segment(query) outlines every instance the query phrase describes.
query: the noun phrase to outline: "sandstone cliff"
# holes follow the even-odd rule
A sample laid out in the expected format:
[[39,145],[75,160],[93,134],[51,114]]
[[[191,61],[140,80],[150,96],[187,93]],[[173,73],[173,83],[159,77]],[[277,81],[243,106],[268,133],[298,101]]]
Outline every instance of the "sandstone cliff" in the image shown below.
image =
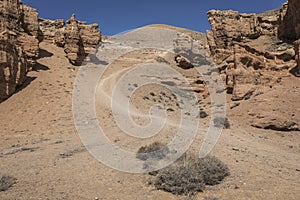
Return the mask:
[[39,19],[37,10],[28,6],[22,4],[21,0],[4,0],[0,2],[0,102],[7,98],[14,93],[17,87],[23,84],[26,79],[27,72],[33,68],[39,55],[39,41],[45,41],[51,43],[55,43],[56,45],[65,49],[66,55],[71,63],[75,65],[80,65],[86,56],[101,40],[101,33],[98,29],[98,24],[89,25],[78,21],[73,17],[65,24],[64,20],[51,20]]
[[0,53],[0,101],[5,99],[15,92],[17,86],[21,85],[26,79],[26,74],[35,64],[39,52],[37,36],[38,34],[38,29],[37,14],[36,10],[27,6],[23,6],[19,0],[4,0],[0,2]]
[[[283,77],[289,77],[290,72],[296,75],[300,75],[300,10],[300,0],[292,0],[284,4],[281,9],[273,10],[258,14],[241,14],[233,10],[223,11],[212,10],[208,12],[209,21],[211,25],[212,30],[207,32],[208,45],[212,56],[216,64],[219,68],[226,83],[227,93],[232,94],[231,99],[234,101],[247,100],[253,97],[254,101],[260,101],[256,97],[265,93],[272,94],[273,88],[280,88]],[[279,112],[275,112],[276,108],[272,108],[263,112],[260,105],[257,109],[253,108],[248,114],[248,119],[254,127],[284,131],[299,130],[299,124],[295,118],[294,110],[287,107]],[[274,105],[282,107],[286,97],[281,97],[275,96],[274,101]],[[269,106],[265,105],[266,109]]]
[[211,25],[212,30],[207,32],[207,37],[209,46],[213,59],[218,66],[221,72],[225,74],[228,93],[232,93],[232,100],[241,100],[249,97],[261,86],[267,86],[272,87],[277,81],[278,76],[272,76],[275,72],[292,69],[295,65],[295,50],[292,44],[285,43],[278,39],[279,25],[286,9],[282,9],[274,10],[258,14],[241,14],[236,11],[229,10],[227,11],[221,11],[213,10],[208,12],[209,21]]
[[300,0],[289,0],[288,3],[285,3],[282,8],[282,14],[280,18],[279,31],[278,29],[279,37],[279,38],[286,41],[291,43],[295,41],[294,43],[296,55],[297,69],[296,67],[295,74],[300,77],[300,51],[299,53],[300,44]]
[[288,3],[284,4],[282,9],[282,14],[280,20],[279,33],[279,37],[282,39],[290,40],[294,41],[295,40],[300,39],[300,1],[298,0],[289,0]]

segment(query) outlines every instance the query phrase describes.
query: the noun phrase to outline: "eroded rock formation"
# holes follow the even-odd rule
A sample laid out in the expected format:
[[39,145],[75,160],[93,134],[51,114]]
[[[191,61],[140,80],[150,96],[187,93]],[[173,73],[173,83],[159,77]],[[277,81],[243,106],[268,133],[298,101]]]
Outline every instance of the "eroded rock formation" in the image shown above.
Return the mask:
[[213,59],[221,71],[226,74],[227,92],[233,93],[232,100],[241,100],[247,98],[253,94],[258,85],[271,86],[278,80],[270,74],[276,71],[288,70],[295,65],[295,53],[293,45],[285,43],[278,39],[278,27],[280,23],[281,16],[283,15],[284,9],[279,9],[257,14],[241,14],[236,11],[229,10],[227,11],[219,11],[213,10],[208,12],[209,21],[211,25],[212,31],[207,31],[207,37],[209,46]]
[[0,82],[0,101],[1,101],[7,98],[15,92],[17,86],[21,85],[26,79],[26,73],[33,68],[39,55],[39,42],[42,41],[54,43],[58,46],[65,48],[66,55],[72,64],[79,66],[85,57],[101,40],[101,35],[97,24],[87,25],[89,24],[77,21],[74,16],[68,21],[66,27],[64,20],[51,20],[39,19],[37,10],[28,6],[22,4],[21,0],[2,0],[0,3]]
[[280,19],[279,34],[280,39],[288,40],[293,41],[299,39],[300,39],[300,1],[298,0],[289,0],[288,3],[284,4],[282,9],[282,14]]
[[296,56],[295,58],[297,63],[296,74],[298,76],[300,76],[300,54],[299,50],[300,40],[300,0],[289,0],[288,3],[284,4],[282,11],[283,15],[281,16],[279,30],[279,35],[280,39],[290,42],[294,42]]
[[45,41],[50,42],[56,45],[65,49],[66,55],[70,62],[74,65],[80,65],[88,53],[97,45],[98,45],[101,40],[101,33],[98,29],[98,24],[93,24],[89,25],[85,22],[81,22],[75,19],[75,15],[73,15],[68,21],[64,22],[64,20],[51,20],[39,19],[39,23],[41,31],[40,38]]
[[295,59],[297,63],[297,65],[295,73],[296,76],[300,76],[300,39],[294,42],[295,54]]
[[21,85],[26,79],[26,74],[36,63],[39,51],[37,35],[38,35],[38,15],[35,9],[31,8],[28,6],[23,6],[19,0],[4,0],[0,2],[0,72],[0,101],[5,99],[15,92],[17,86]]
[[[300,0],[289,0],[289,2],[284,4],[282,8],[258,14],[241,14],[235,11],[209,11],[208,15],[212,30],[207,32],[208,45],[212,56],[221,73],[225,80],[228,93],[232,94],[231,100],[236,101],[245,100],[263,94],[266,90],[271,92],[270,88],[278,87],[284,74],[295,71],[295,75],[300,75]],[[292,131],[299,130],[299,125],[293,112],[286,112],[287,109],[276,110],[276,108],[262,112],[260,107],[248,113],[253,127],[283,131]],[[283,95],[280,100],[272,105],[280,106],[285,100]],[[271,105],[266,103],[265,108]],[[253,98],[254,100],[261,101],[261,100]]]
[[53,20],[49,20],[40,18],[39,21],[40,32],[39,37],[41,41],[54,42],[56,37],[56,33],[59,32],[63,32],[64,30],[65,23],[63,19]]
[[83,41],[81,37],[79,23],[75,18],[75,15],[71,15],[73,16],[67,21],[67,24],[65,32],[65,52],[70,62],[74,65],[81,65],[81,64],[84,59],[86,55],[84,48]]

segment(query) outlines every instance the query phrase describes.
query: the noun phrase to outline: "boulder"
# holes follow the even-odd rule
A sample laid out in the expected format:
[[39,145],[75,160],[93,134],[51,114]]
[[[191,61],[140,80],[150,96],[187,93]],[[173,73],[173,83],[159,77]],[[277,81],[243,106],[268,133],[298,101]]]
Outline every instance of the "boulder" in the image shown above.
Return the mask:
[[178,66],[179,67],[183,69],[189,69],[194,67],[187,59],[180,55],[176,55],[174,59]]

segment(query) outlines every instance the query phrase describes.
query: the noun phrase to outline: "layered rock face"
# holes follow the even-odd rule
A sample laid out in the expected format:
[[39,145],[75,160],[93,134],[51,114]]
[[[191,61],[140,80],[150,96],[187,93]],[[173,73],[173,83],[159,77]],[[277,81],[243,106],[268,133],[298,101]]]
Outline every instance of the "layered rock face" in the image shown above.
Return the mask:
[[63,32],[64,30],[65,23],[63,19],[54,20],[40,19],[42,18],[39,19],[39,24],[40,30],[39,39],[42,41],[53,42],[56,36],[56,33],[59,32]]
[[64,36],[64,40],[61,33],[57,34],[56,33],[55,43],[58,45],[65,43],[64,44],[65,51],[70,62],[74,65],[81,65],[85,57],[90,53],[93,48],[101,42],[101,33],[99,29],[98,31],[98,24],[93,24],[89,25],[83,22],[80,22],[75,19],[75,15],[73,14],[72,16],[67,22],[66,28],[63,34]]
[[58,46],[65,48],[66,55],[72,64],[76,65],[80,65],[86,56],[101,40],[101,33],[98,29],[98,25],[96,24],[89,25],[85,23],[77,21],[74,16],[65,24],[64,20],[51,20],[39,19],[37,10],[28,6],[22,4],[20,0],[2,0],[0,3],[0,83],[0,101],[1,101],[7,98],[15,92],[17,86],[22,85],[26,79],[26,74],[35,66],[39,53],[39,42],[42,41],[54,43]]
[[280,39],[290,40],[293,41],[299,39],[300,39],[300,0],[289,0],[288,3],[284,4],[282,10],[282,14],[280,19],[279,34]]
[[273,72],[289,69],[295,65],[294,57],[295,53],[293,45],[281,42],[278,38],[278,28],[283,10],[274,10],[259,14],[241,14],[235,11],[219,11],[213,10],[208,12],[209,21],[213,30],[207,32],[207,36],[208,42],[213,59],[221,71],[226,74],[227,92],[233,93],[232,100],[241,100],[247,98],[253,94],[258,85],[271,86],[277,81],[272,75]]
[[27,72],[35,65],[39,50],[37,37],[38,33],[38,15],[36,10],[27,6],[23,6],[19,0],[4,0],[0,2],[0,72],[0,101],[5,99],[15,92],[17,86],[22,84],[25,81]]
[[25,80],[28,69],[28,65],[26,60],[26,56],[22,48],[16,45],[12,42],[16,36],[13,32],[2,32],[0,40],[0,101],[5,99],[15,92],[17,86],[22,84]]
[[65,53],[66,53],[69,60],[73,65],[81,65],[81,64],[84,59],[86,55],[84,48],[83,39],[82,41],[79,24],[77,20],[75,19],[75,15],[73,15],[67,22],[67,24],[65,32]]
[[284,4],[282,10],[282,14],[280,18],[280,24],[278,34],[279,32],[279,38],[286,41],[291,42],[295,41],[294,43],[296,55],[296,60],[297,64],[296,73],[297,76],[300,76],[300,54],[299,50],[300,38],[300,0],[289,0],[288,3]]
[[300,76],[300,39],[294,42],[295,50],[295,55],[296,53],[295,59],[297,63],[297,66],[295,74],[298,76]]
[[72,65],[80,65],[86,56],[94,47],[100,43],[101,39],[101,33],[98,29],[98,24],[94,24],[88,25],[88,23],[77,21],[74,14],[68,21],[64,22],[64,20],[51,20],[39,19],[39,23],[41,31],[40,38],[45,41],[53,43],[56,45],[65,49],[66,55]]
[[[281,9],[269,11],[259,14],[241,14],[235,11],[212,11],[208,12],[209,21],[213,30],[207,32],[208,42],[211,54],[215,62],[221,71],[221,75],[225,80],[228,93],[232,94],[231,99],[234,101],[247,100],[253,98],[249,101],[260,103],[262,105],[253,107],[252,111],[248,113],[248,118],[251,122],[252,126],[259,128],[270,129],[281,131],[292,131],[299,130],[299,123],[293,109],[288,106],[282,109],[286,97],[275,95],[279,87],[283,94],[286,91],[281,82],[283,76],[290,72],[293,72],[296,65],[295,75],[300,75],[300,19],[300,0],[289,0]],[[262,99],[257,96],[261,95],[266,98],[270,98],[272,93],[275,99]],[[276,87],[273,94],[271,88]],[[297,93],[292,98],[297,99]],[[263,107],[271,109],[264,111]],[[278,111],[276,107],[281,107]],[[268,90],[268,94],[264,95]],[[268,101],[272,101],[271,105]]]

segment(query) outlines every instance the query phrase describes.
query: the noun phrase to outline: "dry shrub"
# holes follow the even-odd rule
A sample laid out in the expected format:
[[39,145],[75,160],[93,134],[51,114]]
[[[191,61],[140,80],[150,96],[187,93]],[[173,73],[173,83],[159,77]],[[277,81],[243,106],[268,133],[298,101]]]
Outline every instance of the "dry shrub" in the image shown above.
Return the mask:
[[15,184],[17,179],[13,177],[6,175],[4,175],[0,173],[0,191],[5,191]]
[[160,189],[171,193],[177,195],[192,195],[205,189],[205,185],[215,185],[220,183],[225,177],[229,175],[229,170],[227,166],[221,161],[217,158],[212,156],[208,156],[204,158],[200,158],[194,155],[185,155],[177,161],[171,165],[163,169],[159,170],[157,174],[153,183],[157,189]]
[[155,142],[151,144],[140,148],[137,153],[137,158],[144,161],[149,160],[160,160],[164,158],[169,152],[169,148],[166,145],[159,142]]
[[230,128],[230,124],[228,118],[220,117],[216,117],[215,119],[214,117],[213,123],[214,121],[214,126],[219,128],[223,128],[227,129]]

